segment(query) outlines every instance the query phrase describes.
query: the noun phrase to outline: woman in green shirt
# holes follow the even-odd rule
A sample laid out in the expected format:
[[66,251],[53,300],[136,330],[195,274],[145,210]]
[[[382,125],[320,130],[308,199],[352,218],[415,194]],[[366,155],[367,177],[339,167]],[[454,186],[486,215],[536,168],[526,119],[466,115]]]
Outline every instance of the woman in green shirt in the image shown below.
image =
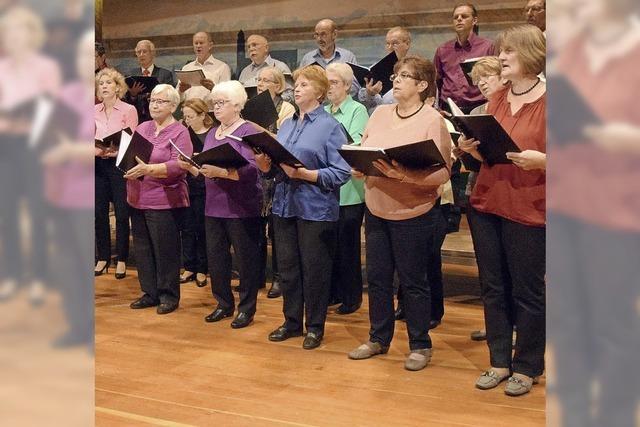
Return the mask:
[[[363,289],[361,267],[361,226],[364,214],[364,181],[352,178],[340,189],[340,209],[338,227],[338,248],[333,266],[331,297],[339,299],[342,304],[336,310],[336,314],[347,314],[355,312],[361,306]],[[361,104],[353,100],[349,94],[353,77],[353,72],[349,66],[343,63],[332,63],[325,69],[330,86],[327,96],[330,103],[325,108],[334,118],[344,126],[353,141],[353,145],[360,145],[360,141],[369,117],[366,108]]]

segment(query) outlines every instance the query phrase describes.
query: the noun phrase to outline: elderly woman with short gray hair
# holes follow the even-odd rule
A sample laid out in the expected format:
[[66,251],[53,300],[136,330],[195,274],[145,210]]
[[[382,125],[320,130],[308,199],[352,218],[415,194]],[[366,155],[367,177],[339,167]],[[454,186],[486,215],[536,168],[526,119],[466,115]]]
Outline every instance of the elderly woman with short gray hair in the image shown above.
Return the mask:
[[170,144],[170,140],[187,155],[192,155],[193,148],[187,128],[172,116],[179,104],[180,98],[176,89],[166,84],[159,84],[151,92],[149,110],[152,120],[144,122],[137,127],[136,131],[154,145],[148,164],[138,159],[138,165],[129,170],[124,176],[127,180],[127,200],[131,208],[132,232],[139,280],[144,294],[130,305],[133,310],[157,306],[157,314],[167,314],[177,309],[180,297],[179,281],[180,269],[180,232],[189,202],[186,174],[178,164],[179,152]]
[[247,164],[239,168],[224,168],[205,164],[199,170],[185,161],[179,161],[180,166],[194,175],[202,174],[205,178],[206,197],[205,206],[205,226],[208,267],[211,278],[213,296],[217,301],[217,306],[212,313],[205,317],[205,322],[218,322],[233,315],[236,309],[234,296],[231,289],[232,258],[231,246],[235,253],[240,275],[238,314],[231,323],[233,329],[244,328],[251,323],[255,314],[258,289],[261,281],[264,264],[260,262],[260,241],[262,222],[261,214],[262,206],[262,189],[253,151],[248,145],[237,140],[244,136],[257,133],[255,126],[241,118],[240,113],[247,100],[247,95],[243,86],[237,80],[218,83],[212,90],[211,97],[214,115],[221,125],[210,131],[205,140],[203,151],[226,144],[230,145],[247,160]]

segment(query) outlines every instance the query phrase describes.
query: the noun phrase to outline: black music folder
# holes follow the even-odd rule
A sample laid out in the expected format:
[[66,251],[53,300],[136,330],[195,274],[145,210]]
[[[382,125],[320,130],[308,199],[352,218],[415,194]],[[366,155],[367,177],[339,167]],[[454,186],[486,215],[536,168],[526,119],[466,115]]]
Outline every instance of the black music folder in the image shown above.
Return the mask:
[[257,85],[250,85],[244,87],[249,99],[251,99],[256,96],[257,96]]
[[278,114],[269,91],[267,90],[247,101],[241,113],[241,115],[244,119],[255,123],[264,128],[267,128],[276,122],[278,118]]
[[129,135],[132,135],[132,131],[128,126],[127,128],[116,132],[105,137],[101,139],[95,139],[95,147],[101,149],[105,151],[116,151],[119,149],[122,133],[125,132]]
[[244,166],[249,163],[240,153],[229,144],[225,143],[202,152],[190,157],[180,149],[177,145],[170,141],[171,145],[177,150],[182,160],[186,161],[195,167],[200,168],[206,164],[224,168],[239,168]]
[[[137,132],[135,132],[130,136],[125,132],[121,133],[120,147],[116,161],[116,167],[123,172],[126,173],[131,169],[137,165],[136,157],[140,158],[143,162],[148,163],[154,147],[153,144]],[[143,177],[138,178],[142,179]]]
[[553,102],[548,103],[547,121],[548,125],[549,133],[552,137],[549,139],[553,144],[562,145],[579,142],[583,142],[589,140],[583,134],[585,127],[596,125],[600,125],[602,121],[589,105],[585,99],[577,92],[572,83],[562,76],[554,76],[547,79],[546,83],[547,87],[547,93],[553,93]]
[[475,85],[471,77],[471,72],[473,68],[473,66],[483,57],[477,57],[473,58],[470,58],[460,63],[460,66],[464,74],[466,79],[470,86],[474,86]]
[[373,147],[367,147],[348,145],[343,145],[338,151],[345,160],[352,168],[360,171],[369,176],[385,177],[378,169],[373,166],[373,161],[382,159],[389,163],[393,160],[410,169],[425,169],[433,166],[444,165],[445,161],[433,140],[427,140],[385,149]]
[[305,167],[306,166],[284,147],[278,140],[274,138],[267,132],[264,131],[256,134],[242,136],[244,137],[240,138],[253,149],[263,152],[271,158],[274,165],[279,165],[281,162],[295,168]]
[[354,142],[354,140],[353,139],[344,125],[345,124],[340,123],[340,125],[346,137],[349,144],[353,144]]
[[141,93],[144,94],[149,93],[160,83],[155,76],[147,76],[135,75],[133,76],[129,76],[124,79],[130,89],[135,83],[139,83],[144,86],[144,88]]
[[384,94],[391,90],[394,84],[390,81],[390,77],[393,73],[393,69],[398,60],[396,53],[393,51],[370,67],[365,67],[350,63],[346,63],[353,69],[354,76],[361,86],[362,87],[366,87],[365,77],[372,80],[382,82],[383,87],[381,93]]
[[478,150],[489,166],[496,164],[508,164],[512,163],[506,156],[506,152],[521,152],[521,151],[497,120],[491,114],[465,115],[449,97],[448,102],[451,109],[452,115],[450,119],[456,128],[458,130],[469,138],[473,138],[479,141]]

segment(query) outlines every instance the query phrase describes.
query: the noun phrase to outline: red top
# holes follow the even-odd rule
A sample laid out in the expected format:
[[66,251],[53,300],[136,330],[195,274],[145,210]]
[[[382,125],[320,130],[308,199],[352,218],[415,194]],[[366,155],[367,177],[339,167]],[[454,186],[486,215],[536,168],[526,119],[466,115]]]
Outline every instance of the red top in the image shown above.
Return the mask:
[[[549,190],[549,209],[589,223],[615,230],[640,231],[640,192],[637,187],[640,180],[640,156],[637,150],[615,150],[615,141],[592,141],[581,136],[577,129],[576,143],[564,146],[550,145],[549,158],[550,181]],[[558,59],[558,69],[568,80],[603,122],[607,124],[615,122],[638,126],[640,122],[640,109],[637,104],[640,97],[640,84],[637,70],[640,65],[640,44],[636,44],[630,51],[612,58],[598,71],[592,71],[585,53],[585,41],[583,37],[578,37],[562,51]]]
[[[545,171],[537,170],[526,171],[512,164],[497,164],[491,167],[483,163],[470,199],[472,206],[482,212],[494,214],[525,225],[545,226],[545,186],[546,176]],[[529,149],[546,153],[546,93],[532,103],[524,104],[516,114],[512,116],[507,95],[510,85],[508,87],[492,96],[488,105],[487,112],[495,117],[522,151]]]

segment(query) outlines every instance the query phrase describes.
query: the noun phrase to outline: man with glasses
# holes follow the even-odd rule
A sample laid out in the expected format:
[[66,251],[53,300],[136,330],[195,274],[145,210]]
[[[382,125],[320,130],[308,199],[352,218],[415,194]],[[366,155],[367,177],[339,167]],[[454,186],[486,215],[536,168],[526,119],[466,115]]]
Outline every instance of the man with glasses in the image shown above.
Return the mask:
[[543,33],[546,37],[546,0],[529,0],[526,5],[524,9],[524,14],[529,24],[537,26]]
[[[365,80],[367,83],[365,88],[361,88],[358,93],[358,99],[369,111],[370,115],[376,107],[381,104],[387,104],[396,103],[393,94],[393,90],[390,90],[386,93],[381,95],[382,86],[382,82],[378,82],[366,79]],[[411,35],[409,31],[402,27],[393,27],[387,33],[385,41],[385,50],[387,54],[394,50],[399,61],[406,56],[410,48],[411,42]]]
[[[287,64],[271,57],[269,53],[270,49],[268,41],[264,36],[254,34],[247,37],[247,48],[249,56],[251,60],[251,64],[247,65],[241,72],[238,79],[245,88],[257,86],[257,79],[261,70],[268,67],[274,67],[278,69],[285,75],[291,75],[291,71]],[[293,92],[291,83],[286,83],[286,88],[282,95],[284,101],[293,102]]]

